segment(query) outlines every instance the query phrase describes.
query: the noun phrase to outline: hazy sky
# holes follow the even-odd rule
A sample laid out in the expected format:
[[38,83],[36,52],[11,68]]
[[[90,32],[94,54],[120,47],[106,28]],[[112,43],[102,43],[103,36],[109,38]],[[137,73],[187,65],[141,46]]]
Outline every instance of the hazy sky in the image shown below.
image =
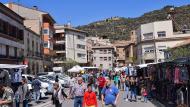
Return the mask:
[[29,7],[36,6],[40,9],[49,12],[54,18],[58,24],[64,24],[70,21],[72,21],[71,22],[73,26],[84,25],[89,23],[107,18],[114,16],[129,17],[137,17],[143,14],[144,13],[152,10],[159,9],[167,5],[171,5],[178,6],[190,4],[190,0],[0,0],[2,3],[13,2],[20,2],[20,4],[25,5]]

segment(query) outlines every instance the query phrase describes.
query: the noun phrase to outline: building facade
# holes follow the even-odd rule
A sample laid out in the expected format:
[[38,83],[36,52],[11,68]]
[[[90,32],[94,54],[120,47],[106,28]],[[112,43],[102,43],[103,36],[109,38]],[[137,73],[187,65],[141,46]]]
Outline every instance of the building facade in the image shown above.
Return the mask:
[[37,6],[31,7],[33,8],[26,7],[22,5],[14,3],[9,3],[4,5],[6,5],[6,6],[21,16],[25,19],[24,21],[24,25],[28,28],[35,32],[36,33],[41,36],[41,39],[43,43],[41,47],[41,48],[43,55],[43,62],[44,70],[47,71],[51,71],[52,66],[53,64],[51,60],[51,56],[52,57],[54,53],[53,48],[53,43],[54,27],[55,21],[51,16],[50,14],[41,10],[39,10]]
[[24,49],[24,28],[23,21],[24,19],[8,8],[1,3],[0,4],[0,63],[3,64],[21,64],[23,63]]
[[99,68],[112,70],[115,65],[114,66],[115,60],[115,54],[114,47],[112,46],[94,46],[96,47],[92,47],[93,53],[93,66],[95,67],[99,67]]
[[116,50],[116,57],[117,65],[118,67],[122,67],[125,66],[125,57],[126,59],[125,54],[126,56],[125,51],[125,47],[127,46],[123,45],[117,45],[119,46],[115,46]]
[[100,37],[88,37],[86,38],[86,42],[87,46],[86,44],[87,50],[87,62],[89,66],[93,66],[93,52],[92,47],[104,45],[108,46],[106,45],[109,45],[110,47],[111,43],[109,39],[104,39]]
[[36,33],[28,28],[26,28],[24,34],[25,35],[24,40],[24,44],[25,48],[24,52],[25,60],[25,64],[29,65],[28,66],[27,73],[29,74],[33,74],[35,75],[40,72],[44,71],[43,68],[43,59],[41,47],[42,41],[40,35]]
[[166,21],[159,21],[151,23],[141,25],[136,31],[137,39],[137,61],[139,64],[144,63],[162,62],[165,61],[164,52],[166,49],[174,47],[175,45],[184,41],[185,40],[190,38],[190,34],[184,34],[180,32],[173,32],[173,27],[171,19]]
[[70,26],[62,26],[56,25],[55,28],[55,32],[56,32],[54,36],[55,43],[54,46],[54,50],[56,54],[54,60],[54,64],[58,65],[64,63],[65,63],[65,61],[71,60],[75,61],[80,64],[86,64],[87,62],[87,56],[86,39],[87,33],[83,31],[69,27]]

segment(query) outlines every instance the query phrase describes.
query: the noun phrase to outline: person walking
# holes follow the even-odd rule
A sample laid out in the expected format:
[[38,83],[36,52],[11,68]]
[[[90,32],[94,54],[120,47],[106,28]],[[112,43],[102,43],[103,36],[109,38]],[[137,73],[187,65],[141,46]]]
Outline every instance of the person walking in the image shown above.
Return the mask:
[[98,107],[97,102],[97,100],[95,92],[93,92],[92,87],[91,83],[90,85],[89,83],[87,87],[88,89],[84,94],[83,107]]
[[114,77],[114,82],[116,87],[119,88],[119,77],[117,73],[116,73]]
[[27,80],[24,78],[22,80],[22,95],[21,99],[22,97],[23,107],[28,107],[28,101],[30,98],[30,92],[28,88]]
[[98,96],[99,100],[101,100],[101,92],[104,87],[106,81],[105,78],[104,78],[102,73],[101,73],[97,80],[98,88],[99,94],[99,98]]
[[[136,79],[135,81],[134,77],[131,77],[130,83],[131,97],[131,101],[137,101],[136,100]],[[134,100],[133,99],[134,97]]]
[[83,78],[82,77],[78,77],[78,83],[75,84],[72,90],[73,93],[75,97],[74,98],[74,107],[82,107],[84,94],[86,90],[86,86],[84,82],[83,84]]
[[40,96],[41,82],[37,79],[39,78],[34,78],[34,79],[32,83],[33,91],[34,98],[36,103],[39,103]]
[[124,74],[123,76],[122,72],[120,76],[121,80],[121,90],[124,91],[125,89],[125,82],[126,78]]
[[109,77],[106,81],[106,87],[103,88],[102,93],[102,106],[109,107],[116,107],[117,106],[117,102],[119,95],[119,91],[117,87],[113,85],[111,85],[111,81]]
[[55,82],[53,85],[54,89],[52,98],[53,102],[54,105],[55,103],[55,107],[64,107],[63,104],[63,103],[67,97],[67,96],[64,91],[64,89],[61,89],[61,87],[58,82]]
[[13,107],[13,94],[14,94],[12,89],[9,87],[5,85],[7,84],[4,84],[0,83],[0,107]]
[[130,81],[128,75],[126,78],[125,84],[125,88],[126,96],[125,101],[128,101],[129,99],[129,95],[130,85]]
[[23,95],[22,88],[22,83],[18,83],[20,84],[16,84],[18,85],[16,89],[16,91],[14,95],[14,99],[16,107],[22,107],[22,93]]

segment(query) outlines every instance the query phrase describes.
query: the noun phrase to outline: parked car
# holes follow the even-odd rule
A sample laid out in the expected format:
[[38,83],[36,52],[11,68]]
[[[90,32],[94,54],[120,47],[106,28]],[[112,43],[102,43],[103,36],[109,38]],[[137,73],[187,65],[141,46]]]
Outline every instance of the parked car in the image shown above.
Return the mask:
[[[41,97],[46,97],[44,96],[47,92],[49,84],[44,82],[40,80],[39,81],[41,82],[41,86],[40,93]],[[29,90],[32,90],[32,82],[35,76],[33,75],[26,74],[22,74],[22,77],[27,79],[28,83],[28,86]]]
[[[62,78],[62,77],[58,75],[59,79],[58,77],[59,81],[59,84],[60,82],[61,86],[66,88],[70,86],[67,85],[69,85],[69,81],[65,78]],[[42,75],[45,77],[49,79],[50,83],[54,83],[55,81],[56,75]]]
[[47,77],[43,76],[38,76],[39,80],[43,82],[48,83],[47,93],[52,93],[53,91],[53,81],[49,80]]

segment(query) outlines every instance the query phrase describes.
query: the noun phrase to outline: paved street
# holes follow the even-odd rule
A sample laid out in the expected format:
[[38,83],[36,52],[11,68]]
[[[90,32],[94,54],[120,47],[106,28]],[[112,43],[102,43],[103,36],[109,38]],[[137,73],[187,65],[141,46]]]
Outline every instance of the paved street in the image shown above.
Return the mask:
[[[124,95],[124,92],[120,92],[120,98],[118,103],[118,107],[163,107],[157,102],[152,102],[144,103],[140,101],[134,102],[126,102],[123,100],[123,96],[121,95]],[[42,103],[33,105],[33,106],[38,107],[52,107],[52,103],[50,99],[51,98],[47,99],[44,101]],[[67,99],[69,100],[66,100],[64,105],[66,106],[64,107],[73,107],[73,100]],[[99,100],[98,105],[100,107],[102,107],[101,103]],[[43,103],[44,102],[46,103]]]

